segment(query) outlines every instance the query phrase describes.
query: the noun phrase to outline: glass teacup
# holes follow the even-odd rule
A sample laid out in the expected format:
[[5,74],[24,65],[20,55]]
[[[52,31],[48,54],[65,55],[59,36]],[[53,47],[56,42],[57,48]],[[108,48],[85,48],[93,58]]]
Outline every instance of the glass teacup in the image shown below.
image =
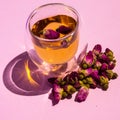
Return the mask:
[[43,71],[43,73],[56,72],[56,71],[60,72],[68,70],[68,64],[72,64],[71,63],[70,61],[74,61],[75,55],[77,51],[79,42],[78,31],[79,21],[79,17],[77,11],[73,8],[69,6],[65,5],[61,3],[53,3],[49,4],[43,5],[37,8],[30,14],[26,24],[27,36],[26,43],[28,52],[31,59],[34,63],[38,66],[39,70]]

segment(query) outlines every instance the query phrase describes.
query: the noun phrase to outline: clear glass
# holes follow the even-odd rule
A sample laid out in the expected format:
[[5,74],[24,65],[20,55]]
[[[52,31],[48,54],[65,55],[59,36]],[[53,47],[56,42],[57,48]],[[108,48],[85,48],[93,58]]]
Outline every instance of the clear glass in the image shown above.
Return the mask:
[[[50,3],[52,4],[47,4],[39,7],[32,11],[27,20],[26,27],[27,34],[26,43],[28,53],[32,61],[38,66],[39,70],[43,71],[43,73],[48,74],[49,72],[53,72],[56,74],[55,72],[62,72],[66,71],[66,68],[68,71],[68,64],[74,63],[72,62],[75,61],[75,55],[77,51],[79,42],[78,28],[79,26],[79,17],[77,11],[73,8],[60,3]],[[74,19],[75,23],[74,29],[69,33],[65,35],[62,37],[55,39],[49,39],[43,38],[34,34],[33,35],[32,29],[35,24],[36,23],[41,20],[43,20],[47,18],[51,18],[48,20],[53,20],[54,17],[59,16],[60,14],[59,21],[60,21],[57,26],[65,24],[65,25],[69,26],[73,24],[66,16],[70,16],[69,17]],[[51,22],[53,23],[46,28],[51,29],[55,28],[54,27],[54,23],[57,23],[55,22]]]

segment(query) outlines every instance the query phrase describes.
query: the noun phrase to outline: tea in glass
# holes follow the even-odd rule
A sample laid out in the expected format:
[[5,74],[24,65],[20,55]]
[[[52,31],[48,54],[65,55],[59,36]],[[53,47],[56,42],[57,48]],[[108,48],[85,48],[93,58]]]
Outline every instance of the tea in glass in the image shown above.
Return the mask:
[[[31,30],[32,34],[38,38],[40,39],[36,39],[35,37],[32,37],[32,41],[36,52],[39,57],[44,61],[51,64],[60,64],[64,63],[68,61],[73,57],[77,50],[78,46],[78,37],[77,32],[71,33],[75,30],[76,26],[76,20],[73,18],[67,15],[55,15],[57,16],[53,16],[43,19],[42,19],[38,21],[33,25]],[[44,36],[43,33],[47,30],[51,30],[58,31],[59,33],[59,29],[61,26],[65,26],[65,27],[69,28],[68,31],[65,31],[65,29],[62,33],[60,30],[60,33],[59,38],[55,39],[50,39],[44,40]]]

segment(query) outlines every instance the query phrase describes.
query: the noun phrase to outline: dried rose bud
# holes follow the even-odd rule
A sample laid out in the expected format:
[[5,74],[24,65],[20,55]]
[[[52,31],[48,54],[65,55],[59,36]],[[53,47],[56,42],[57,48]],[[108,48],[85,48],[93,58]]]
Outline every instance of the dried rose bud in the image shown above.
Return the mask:
[[68,42],[65,40],[64,39],[61,43],[61,45],[64,49],[65,48],[68,46]]
[[96,59],[93,53],[91,52],[93,51],[89,51],[85,56],[82,61],[80,66],[84,69],[85,69],[92,66],[95,62]]
[[62,99],[67,98],[69,96],[67,92],[63,91],[62,94]]
[[110,62],[111,61],[115,58],[112,56],[107,56]]
[[98,45],[95,45],[92,51],[95,55],[99,55],[101,53],[102,49],[101,45],[100,44],[96,44]]
[[49,77],[48,82],[52,84],[56,84],[62,86],[66,84],[66,80],[65,82],[62,77],[57,77],[59,78],[56,77],[52,77],[54,78],[50,78]]
[[74,87],[74,88],[79,89],[81,86],[80,82],[79,81],[75,82]]
[[94,65],[93,68],[99,70],[102,65],[102,63],[101,62],[97,60]]
[[54,81],[55,84],[60,85],[62,81],[62,79],[63,78],[59,77]]
[[89,93],[89,89],[85,86],[82,86],[78,92],[75,97],[75,100],[76,102],[80,102],[85,101]]
[[72,78],[69,79],[69,84],[74,85],[75,84],[75,80]]
[[109,80],[113,78],[113,74],[114,74],[112,70],[107,70],[106,69],[105,74],[108,78]]
[[57,103],[62,99],[62,95],[59,93],[54,92],[53,95],[55,102],[57,102]]
[[116,61],[114,59],[112,62],[111,60],[109,64],[108,65],[108,69],[113,70],[114,69],[116,65]]
[[62,80],[60,84],[60,86],[62,86],[66,85],[66,81]]
[[64,81],[67,83],[65,84],[69,84],[69,78],[70,74],[68,74],[63,78],[63,82]]
[[82,80],[83,84],[87,84],[87,80],[85,79]]
[[92,88],[89,86],[91,85],[87,83],[84,85],[88,88]]
[[85,63],[82,63],[81,66],[83,69],[87,69],[88,67],[89,66]]
[[105,83],[107,84],[102,85],[101,88],[101,89],[106,91],[108,89],[109,85],[110,84]]
[[116,79],[118,76],[118,74],[114,72],[112,78],[112,79]]
[[60,26],[60,27],[56,29],[56,31],[63,34],[67,34],[71,32],[73,30],[71,28],[63,25]]
[[93,71],[93,69],[91,68],[87,68],[89,69],[83,69],[80,71],[79,72],[79,76],[85,76],[82,78],[89,76]]
[[70,73],[69,78],[69,83],[72,84],[74,84],[77,80],[78,82],[79,76],[80,75],[76,72],[74,71]]
[[99,71],[95,69],[93,69],[90,75],[94,80],[98,81],[99,79]]
[[81,87],[84,86],[86,85],[84,84],[83,81],[80,80],[79,83]]
[[81,80],[85,77],[84,73],[84,69],[83,72],[83,74],[79,68],[78,72],[79,80]]
[[105,49],[105,54],[108,56],[113,56],[113,52],[108,48]]
[[62,88],[58,85],[57,84],[53,84],[53,91],[52,89],[53,96],[55,101],[59,102],[62,98],[63,88]]
[[48,81],[49,83],[54,84],[56,79],[58,78],[56,77],[52,77],[54,78],[49,78]]
[[61,93],[63,90],[59,85],[55,84],[53,84],[53,88],[54,92],[59,93]]
[[59,38],[60,34],[57,32],[51,29],[48,29],[44,31],[43,34],[46,39],[55,39]]
[[108,58],[111,62],[114,58],[113,52],[108,48],[106,48],[105,53],[105,54]]
[[74,88],[72,85],[66,85],[65,84],[64,89],[68,94],[72,94],[76,92],[75,86]]
[[100,76],[99,83],[100,81],[100,86],[104,86],[102,85],[107,84],[109,83],[109,79],[105,76]]
[[100,76],[99,85],[98,83],[99,88],[101,88],[103,90],[107,90],[109,86],[109,79],[105,76]]
[[66,82],[65,83],[65,84],[69,84],[74,85],[77,80],[78,82],[79,74],[76,72],[75,71],[71,72],[71,73],[66,75],[63,79],[62,81]]
[[102,53],[100,53],[98,57],[98,60],[102,63],[106,62],[107,63],[111,62],[110,61],[108,57],[107,58],[106,54]]
[[106,63],[102,63],[102,65],[100,69],[102,71],[104,71],[108,69],[108,64]]
[[94,89],[98,86],[97,85],[95,81],[92,77],[87,77],[86,79],[87,83],[91,86],[89,87]]
[[78,73],[75,71],[74,71],[70,73],[70,77],[74,79],[78,79],[79,77]]

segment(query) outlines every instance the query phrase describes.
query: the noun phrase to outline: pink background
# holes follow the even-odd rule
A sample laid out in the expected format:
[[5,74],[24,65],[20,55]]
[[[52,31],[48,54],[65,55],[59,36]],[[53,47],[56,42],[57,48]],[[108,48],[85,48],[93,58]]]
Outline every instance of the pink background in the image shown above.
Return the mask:
[[0,0],[0,37],[1,41],[0,48],[0,119],[3,120],[62,120],[76,120],[74,119],[83,120],[120,120],[120,82],[119,77],[115,81],[111,81],[109,89],[105,92],[98,89],[94,90],[90,90],[90,93],[86,101],[82,103],[76,103],[73,99],[61,101],[59,104],[53,107],[50,100],[48,100],[48,94],[41,95],[35,96],[24,96],[15,94],[10,91],[4,86],[2,77],[4,69],[9,62],[15,57],[25,51],[24,41],[25,37],[25,26],[26,20],[30,12],[35,8],[43,4],[54,2],[60,2],[72,6],[77,9],[80,14],[82,19],[81,38],[80,45],[81,43],[81,48],[79,48],[79,52],[86,43],[90,44],[88,49],[92,49],[93,46],[97,43],[102,44],[104,50],[107,46],[108,47],[113,50],[117,60],[117,65],[115,70],[119,75],[120,69],[120,49],[119,45],[120,37],[120,1],[118,0],[59,0]]

